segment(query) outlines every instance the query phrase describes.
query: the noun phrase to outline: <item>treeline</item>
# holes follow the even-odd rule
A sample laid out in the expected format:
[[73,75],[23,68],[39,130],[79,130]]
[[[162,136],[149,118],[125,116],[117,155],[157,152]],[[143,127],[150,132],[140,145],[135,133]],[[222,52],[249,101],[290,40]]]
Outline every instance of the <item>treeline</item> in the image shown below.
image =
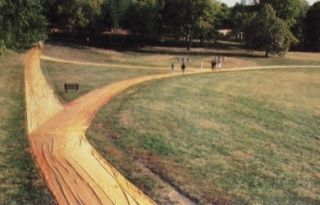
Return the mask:
[[80,35],[94,35],[110,29],[115,36],[119,29],[124,29],[132,34],[154,39],[160,39],[164,37],[185,41],[186,48],[190,50],[195,39],[201,43],[210,40],[216,40],[219,36],[217,30],[223,28],[230,28],[236,33],[244,33],[244,42],[248,49],[258,49],[266,51],[266,56],[270,53],[282,55],[292,46],[301,49],[320,50],[320,2],[315,3],[311,8],[305,0],[262,0],[254,6],[243,6],[238,4],[231,9],[215,0],[90,0],[0,0],[0,51],[6,47],[12,49],[25,49],[33,45],[32,43],[46,38],[50,31],[54,28],[67,33],[76,33]]
[[258,49],[266,51],[266,57],[269,53],[283,55],[291,48],[302,50],[316,51],[320,51],[320,2],[316,2],[314,5],[310,6],[306,0],[260,0],[260,3],[252,6],[243,6],[238,4],[228,10],[229,23],[233,29],[244,33],[244,43],[248,49]]

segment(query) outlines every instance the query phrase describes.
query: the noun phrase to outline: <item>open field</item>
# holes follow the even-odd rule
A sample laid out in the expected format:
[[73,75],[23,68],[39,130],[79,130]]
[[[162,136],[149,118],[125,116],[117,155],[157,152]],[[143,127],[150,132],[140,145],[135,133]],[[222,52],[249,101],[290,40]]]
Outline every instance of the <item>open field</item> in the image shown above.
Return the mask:
[[54,204],[51,195],[48,191],[36,168],[30,153],[28,140],[27,140],[25,124],[25,110],[23,74],[22,56],[14,53],[10,53],[0,57],[0,135],[0,204],[10,205],[11,204],[41,204],[45,205],[50,204]]
[[[319,162],[317,147],[319,143],[317,126],[319,128],[319,69],[302,68],[262,71],[210,74],[166,80],[134,88],[117,98],[98,115],[88,133],[91,142],[97,150],[126,176],[160,204],[173,203],[170,192],[175,191],[197,203],[240,204],[319,204]],[[144,55],[139,52],[112,51],[88,48],[77,49],[50,45],[51,53],[44,53],[54,57],[85,62],[95,62],[110,63],[107,59],[116,56],[130,55],[128,62],[122,62],[118,59],[113,61],[114,65],[136,66],[138,62],[146,62],[144,69],[134,68],[118,68],[67,64],[42,61],[41,65],[46,77],[64,102],[68,102],[94,89],[120,80],[157,73],[166,73],[170,70],[167,65],[152,67],[155,58],[152,54]],[[291,53],[285,58],[251,58],[244,56],[228,58],[229,63],[227,67],[265,65],[310,65],[319,64],[318,54]],[[65,82],[80,82],[81,89],[79,93],[64,94],[63,86]],[[163,58],[166,63],[180,55],[180,50]],[[59,56],[61,48],[67,50],[64,55]],[[208,59],[213,55],[205,54]],[[162,51],[155,55],[163,55]]]
[[133,50],[114,50],[94,48],[59,44],[46,44],[43,54],[46,55],[63,59],[72,60],[114,64],[150,67],[150,69],[156,68],[169,69],[172,62],[176,62],[178,57],[188,56],[192,56],[192,62],[188,63],[192,68],[200,68],[200,61],[203,61],[204,67],[210,67],[210,62],[213,55],[224,55],[229,56],[225,65],[225,67],[240,67],[258,65],[268,65],[309,64],[315,64],[320,62],[320,53],[289,52],[285,57],[274,57],[265,58],[263,52],[248,52],[239,45],[234,46],[232,47],[228,46],[228,42],[223,42],[215,48],[195,48],[190,51],[186,51],[185,48],[169,47],[143,47]]
[[320,203],[320,157],[319,149],[320,105],[320,69],[282,69],[280,70],[257,71],[211,74],[183,77],[150,83],[130,89],[124,94],[118,97],[99,113],[88,132],[89,140],[100,152],[106,158],[142,189],[160,203],[167,203],[166,191],[154,174],[170,184],[182,193],[198,203],[237,204],[306,204],[316,205]]
[[[42,54],[57,58],[82,62],[89,62],[113,64],[114,66],[101,66],[77,65],[53,62],[43,60],[41,64],[42,70],[60,98],[64,103],[75,99],[85,93],[94,89],[113,82],[144,75],[169,72],[171,62],[176,61],[178,57],[185,56],[191,56],[193,60],[187,64],[187,68],[196,69],[200,68],[200,62],[203,61],[203,68],[210,68],[210,61],[213,55],[213,50],[217,53],[226,53],[233,54],[233,57],[228,57],[224,67],[228,68],[267,65],[313,65],[320,64],[320,54],[293,53],[289,53],[287,58],[271,57],[272,58],[256,57],[261,53],[248,53],[242,49],[231,49],[227,50],[217,49],[196,49],[188,55],[184,49],[180,48],[143,48],[137,51],[119,51],[85,47],[65,46],[53,44],[47,44]],[[73,93],[65,94],[63,86],[65,82],[76,82],[80,84],[81,88],[79,93]],[[179,63],[176,63],[177,72],[180,72]],[[124,66],[123,69],[115,66]],[[144,68],[140,69],[139,65]]]
[[[111,68],[107,67],[83,66],[67,64],[51,62],[42,61],[41,66],[44,74],[49,82],[55,89],[57,96],[59,95],[62,102],[68,102],[75,99],[80,96],[96,88],[118,81],[139,76],[160,73],[164,73],[165,71],[157,69],[141,69]],[[78,93],[65,93],[64,86],[66,82],[70,83],[75,82],[80,84],[80,89]]]

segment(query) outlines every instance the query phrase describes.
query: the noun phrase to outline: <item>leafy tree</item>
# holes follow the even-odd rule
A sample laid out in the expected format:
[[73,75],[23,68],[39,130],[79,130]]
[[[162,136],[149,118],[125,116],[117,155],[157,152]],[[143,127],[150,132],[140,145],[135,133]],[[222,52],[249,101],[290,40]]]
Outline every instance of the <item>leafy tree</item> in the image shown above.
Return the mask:
[[117,28],[121,27],[121,23],[123,22],[124,16],[132,2],[131,0],[105,0],[103,4],[102,15],[103,20],[106,26],[110,28],[114,28],[115,32],[117,31]]
[[282,19],[291,27],[294,25],[301,12],[301,9],[303,9],[303,4],[306,2],[303,0],[262,0],[260,1],[262,5],[269,4],[272,6],[275,11],[277,16]]
[[0,39],[2,39],[6,47],[9,48],[19,50],[30,48],[32,44],[38,41],[46,38],[46,28],[47,22],[45,17],[43,14],[43,9],[40,0],[3,0],[0,9]]
[[276,54],[281,56],[285,54],[288,50],[292,42],[297,42],[297,40],[290,31],[286,23],[282,20],[277,17],[274,10],[270,5],[266,4],[260,10],[250,24],[250,25],[246,30],[245,36],[245,40],[246,46],[250,49],[261,49],[265,50],[265,56],[268,57],[269,53]]
[[242,32],[248,27],[252,20],[255,16],[257,11],[257,6],[245,6],[237,3],[232,9],[230,14],[230,18],[232,23],[232,26],[234,30]]
[[291,28],[291,30],[294,35],[299,41],[299,42],[296,46],[295,44],[295,48],[300,48],[301,50],[305,44],[305,38],[304,31],[306,14],[309,8],[309,5],[307,1],[305,0],[301,0],[301,6],[299,15],[296,19],[295,23]]
[[162,7],[161,1],[157,0],[137,0],[130,5],[125,14],[125,16],[122,23],[124,27],[124,28],[128,29],[135,33],[138,33],[144,35],[155,36],[159,34],[160,19],[161,19],[160,15],[160,11]]
[[215,16],[215,24],[216,28],[220,28],[218,29],[225,28],[230,28],[232,25],[231,19],[230,17],[231,13],[231,9],[225,4],[223,3],[218,6],[220,6],[219,10]]
[[305,34],[307,46],[308,48],[320,51],[320,2],[316,2],[313,6],[312,5],[306,15],[305,26]]
[[46,12],[50,23],[57,26],[64,27],[70,31],[90,31],[99,28],[100,24],[99,20],[101,17],[101,11],[103,0],[93,0],[89,1],[83,0],[67,0],[69,1],[61,0],[44,0],[44,4],[47,9]]
[[214,29],[214,17],[217,12],[219,8],[217,2],[212,0],[177,0],[173,1],[169,0],[166,0],[164,8],[162,12],[165,24],[168,28],[181,36],[185,36],[187,43],[187,49],[190,50],[192,46],[192,44],[194,37],[198,37],[202,38],[209,37]]

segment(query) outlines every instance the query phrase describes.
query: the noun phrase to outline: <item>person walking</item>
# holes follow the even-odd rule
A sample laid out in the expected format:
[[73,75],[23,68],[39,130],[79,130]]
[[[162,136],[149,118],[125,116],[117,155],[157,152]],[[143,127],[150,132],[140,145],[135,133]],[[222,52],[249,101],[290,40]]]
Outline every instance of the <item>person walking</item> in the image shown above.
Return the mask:
[[175,72],[175,64],[176,63],[172,62],[171,67],[171,71],[174,72]]
[[181,68],[184,75],[186,67],[186,66],[184,62],[183,63],[181,66]]
[[213,60],[211,62],[212,72],[216,66],[216,62],[217,61]]

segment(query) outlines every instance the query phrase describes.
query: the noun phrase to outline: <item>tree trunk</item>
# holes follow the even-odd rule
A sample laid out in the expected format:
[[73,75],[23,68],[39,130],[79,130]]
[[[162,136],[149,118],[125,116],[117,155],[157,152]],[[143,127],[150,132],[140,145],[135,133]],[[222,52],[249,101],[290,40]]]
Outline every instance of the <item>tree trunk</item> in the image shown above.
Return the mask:
[[190,51],[192,46],[193,40],[193,33],[191,30],[189,34],[188,43],[187,50]]
[[269,50],[266,50],[265,55],[265,57],[269,57]]
[[200,41],[200,46],[203,47],[204,47],[204,39],[202,35],[201,34]]

